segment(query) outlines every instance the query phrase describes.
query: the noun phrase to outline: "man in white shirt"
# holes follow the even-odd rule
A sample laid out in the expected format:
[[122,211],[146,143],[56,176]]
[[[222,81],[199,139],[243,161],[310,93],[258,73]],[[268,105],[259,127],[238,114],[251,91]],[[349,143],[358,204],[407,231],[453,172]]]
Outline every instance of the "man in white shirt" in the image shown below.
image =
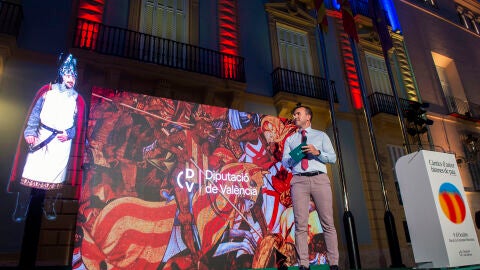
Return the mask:
[[[332,144],[326,133],[311,128],[312,112],[310,108],[305,106],[299,106],[293,110],[294,123],[298,128],[297,132],[288,137],[285,143],[282,162],[285,167],[291,168],[293,176],[291,183],[291,192],[294,216],[295,220],[295,245],[297,250],[300,270],[309,270],[308,229],[309,207],[310,198],[313,198],[316,208],[324,233],[327,250],[327,255],[331,270],[337,270],[339,257],[337,233],[334,225],[332,192],[329,179],[327,172],[326,163],[336,163],[336,154]],[[302,143],[301,150],[303,154],[301,160],[292,157],[290,153]]]

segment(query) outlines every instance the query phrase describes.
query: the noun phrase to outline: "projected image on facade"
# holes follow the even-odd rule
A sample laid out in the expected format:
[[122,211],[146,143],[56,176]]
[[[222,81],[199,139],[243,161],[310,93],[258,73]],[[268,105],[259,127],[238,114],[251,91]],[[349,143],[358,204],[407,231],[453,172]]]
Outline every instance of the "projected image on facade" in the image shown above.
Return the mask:
[[62,193],[61,189],[66,181],[75,186],[80,185],[82,178],[80,167],[82,162],[84,134],[85,106],[83,98],[76,90],[77,71],[76,60],[71,54],[67,55],[62,54],[59,59],[58,77],[53,82],[45,85],[38,90],[27,113],[26,120],[20,136],[8,186],[7,191],[16,195],[16,202],[12,214],[12,219],[16,222],[23,222],[27,217],[32,196],[39,192],[52,191],[55,199],[46,201],[43,206],[43,211],[48,220],[56,220],[55,203]]
[[[289,265],[296,263],[293,215],[289,193],[291,173],[280,163],[284,140],[295,131],[295,125],[287,120],[271,116],[242,112],[235,110],[93,87],[86,142],[85,176],[80,203],[73,258],[73,269],[229,269],[275,267],[281,258]],[[311,259],[313,263],[326,263],[322,232],[316,212],[312,206],[310,233]]]

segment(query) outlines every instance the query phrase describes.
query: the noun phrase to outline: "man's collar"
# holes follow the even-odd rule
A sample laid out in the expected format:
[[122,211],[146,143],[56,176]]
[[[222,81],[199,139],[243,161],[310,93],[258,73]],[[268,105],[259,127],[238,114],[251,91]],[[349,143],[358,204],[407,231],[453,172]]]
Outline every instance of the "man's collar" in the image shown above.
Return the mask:
[[302,129],[303,128],[298,128],[297,130],[300,134],[302,130],[306,130],[307,133],[311,131],[312,129],[310,125],[309,127]]

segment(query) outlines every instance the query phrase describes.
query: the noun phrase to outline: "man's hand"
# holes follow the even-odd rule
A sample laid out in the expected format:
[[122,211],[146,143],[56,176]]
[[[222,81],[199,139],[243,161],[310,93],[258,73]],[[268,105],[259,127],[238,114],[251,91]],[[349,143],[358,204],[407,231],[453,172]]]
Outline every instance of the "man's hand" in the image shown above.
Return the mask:
[[34,136],[30,135],[25,137],[26,142],[30,145],[36,145],[38,141],[38,138]]
[[312,144],[308,144],[304,146],[302,146],[302,152],[306,154],[311,154],[315,156],[316,156],[320,155],[320,151],[316,149],[314,145]]
[[65,141],[69,140],[68,136],[66,132],[64,132],[62,133],[58,135],[57,134],[57,139],[61,141],[61,142],[65,142]]

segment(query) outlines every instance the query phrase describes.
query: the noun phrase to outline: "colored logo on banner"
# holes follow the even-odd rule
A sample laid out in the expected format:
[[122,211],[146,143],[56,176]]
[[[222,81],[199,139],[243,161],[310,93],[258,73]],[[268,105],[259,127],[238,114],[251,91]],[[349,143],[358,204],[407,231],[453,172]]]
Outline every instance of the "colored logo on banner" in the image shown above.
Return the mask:
[[466,214],[466,207],[461,195],[459,191],[453,184],[449,183],[445,183],[440,186],[439,193],[439,201],[442,209],[447,218],[455,224],[459,224],[463,222],[465,218]]

